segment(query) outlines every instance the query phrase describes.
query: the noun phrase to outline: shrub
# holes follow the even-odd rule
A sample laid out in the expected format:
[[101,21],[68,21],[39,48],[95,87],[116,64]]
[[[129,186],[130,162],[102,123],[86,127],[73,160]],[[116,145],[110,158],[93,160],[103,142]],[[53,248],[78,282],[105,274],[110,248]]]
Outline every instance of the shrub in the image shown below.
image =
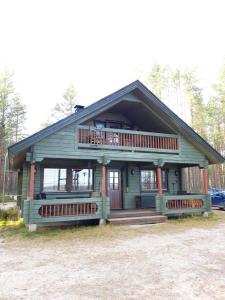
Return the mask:
[[[4,196],[4,200],[5,204],[7,202],[14,202],[15,200],[15,199],[14,195],[6,195]],[[4,195],[0,194],[0,204],[3,200],[3,196]]]
[[8,220],[12,221],[16,221],[18,220],[20,216],[19,215],[19,211],[17,207],[13,207],[13,208],[4,209],[0,209],[0,220],[8,221]]

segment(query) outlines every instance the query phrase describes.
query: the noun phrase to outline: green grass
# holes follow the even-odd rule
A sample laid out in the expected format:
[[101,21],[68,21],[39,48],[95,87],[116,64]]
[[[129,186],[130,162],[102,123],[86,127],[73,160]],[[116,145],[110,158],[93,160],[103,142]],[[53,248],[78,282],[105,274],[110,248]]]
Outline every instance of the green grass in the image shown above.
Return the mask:
[[85,239],[94,240],[113,240],[130,238],[147,234],[161,234],[159,235],[168,234],[179,233],[192,228],[201,228],[206,229],[221,223],[225,223],[225,211],[215,211],[208,216],[208,219],[201,216],[197,216],[175,219],[170,219],[165,223],[150,226],[117,226],[113,225],[101,226],[82,226],[78,227],[74,226],[66,227],[41,227],[35,232],[29,232],[25,226],[22,219],[15,221],[0,221],[0,237],[5,238],[3,239],[14,241],[17,239],[42,241],[53,240],[64,240],[77,239],[81,240]]

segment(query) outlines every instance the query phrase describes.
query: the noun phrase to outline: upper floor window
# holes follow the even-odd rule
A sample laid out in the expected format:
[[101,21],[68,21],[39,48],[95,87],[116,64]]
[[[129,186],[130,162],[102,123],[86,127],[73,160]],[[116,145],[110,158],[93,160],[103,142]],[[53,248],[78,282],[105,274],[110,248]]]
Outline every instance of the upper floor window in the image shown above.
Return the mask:
[[105,124],[105,122],[101,121],[95,121],[95,127],[100,130],[106,127]]
[[[145,169],[147,170],[141,170],[141,190],[144,191],[152,191],[157,190],[157,185],[156,170],[149,170]],[[166,170],[162,170],[161,175],[162,173],[162,186],[164,190],[168,190],[168,174]]]

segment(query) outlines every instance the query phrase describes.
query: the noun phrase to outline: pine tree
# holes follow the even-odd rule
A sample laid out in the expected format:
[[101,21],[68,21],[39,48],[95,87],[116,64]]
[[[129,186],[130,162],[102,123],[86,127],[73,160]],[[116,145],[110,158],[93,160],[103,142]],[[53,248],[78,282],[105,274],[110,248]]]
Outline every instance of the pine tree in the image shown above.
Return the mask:
[[157,97],[162,98],[163,92],[166,90],[167,86],[166,68],[157,63],[155,63],[152,68],[147,78],[146,83],[149,87],[150,89]]
[[11,106],[10,109],[11,113],[10,114],[10,125],[11,137],[11,141],[16,142],[17,142],[25,137],[24,132],[24,123],[26,119],[26,110],[25,106],[21,101],[20,97],[17,94],[12,100]]
[[[24,133],[25,112],[25,107],[22,103],[19,97],[15,92],[13,84],[13,74],[6,72],[0,75],[0,195],[2,190],[3,177],[3,173],[4,163],[7,152],[7,148],[12,144],[18,141],[23,137]],[[15,189],[16,175],[11,172],[9,173],[7,169],[8,165],[7,163],[6,168],[6,183],[8,188],[9,186],[12,190]]]
[[42,127],[46,127],[60,120],[73,113],[74,111],[74,107],[76,104],[77,98],[77,94],[74,86],[71,84],[65,91],[63,94],[63,100],[59,102],[58,101],[53,109],[52,110],[49,119],[42,123]]
[[183,73],[184,85],[184,92],[190,108],[190,118],[191,116],[190,124],[193,129],[203,137],[205,138],[207,137],[206,132],[206,107],[203,100],[202,91],[200,87],[198,85],[198,80],[196,79],[195,72],[192,70],[188,69]]

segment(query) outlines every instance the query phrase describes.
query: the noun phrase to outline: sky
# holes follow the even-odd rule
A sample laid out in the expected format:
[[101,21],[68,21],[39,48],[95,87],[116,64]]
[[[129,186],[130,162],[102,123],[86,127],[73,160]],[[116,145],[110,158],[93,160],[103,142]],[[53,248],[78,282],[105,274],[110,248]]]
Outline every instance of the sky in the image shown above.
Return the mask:
[[225,56],[225,0],[219,0],[136,0],[58,0],[0,0],[0,71],[8,70],[14,73],[14,81],[16,89],[27,108],[26,132],[30,134],[40,129],[40,125],[49,114],[50,110],[56,102],[62,100],[62,94],[72,82],[77,90],[79,104],[87,105],[111,93],[137,79],[143,80],[154,63],[167,64],[179,68],[189,67],[196,69],[201,82],[201,87],[207,91],[216,80],[216,76]]

